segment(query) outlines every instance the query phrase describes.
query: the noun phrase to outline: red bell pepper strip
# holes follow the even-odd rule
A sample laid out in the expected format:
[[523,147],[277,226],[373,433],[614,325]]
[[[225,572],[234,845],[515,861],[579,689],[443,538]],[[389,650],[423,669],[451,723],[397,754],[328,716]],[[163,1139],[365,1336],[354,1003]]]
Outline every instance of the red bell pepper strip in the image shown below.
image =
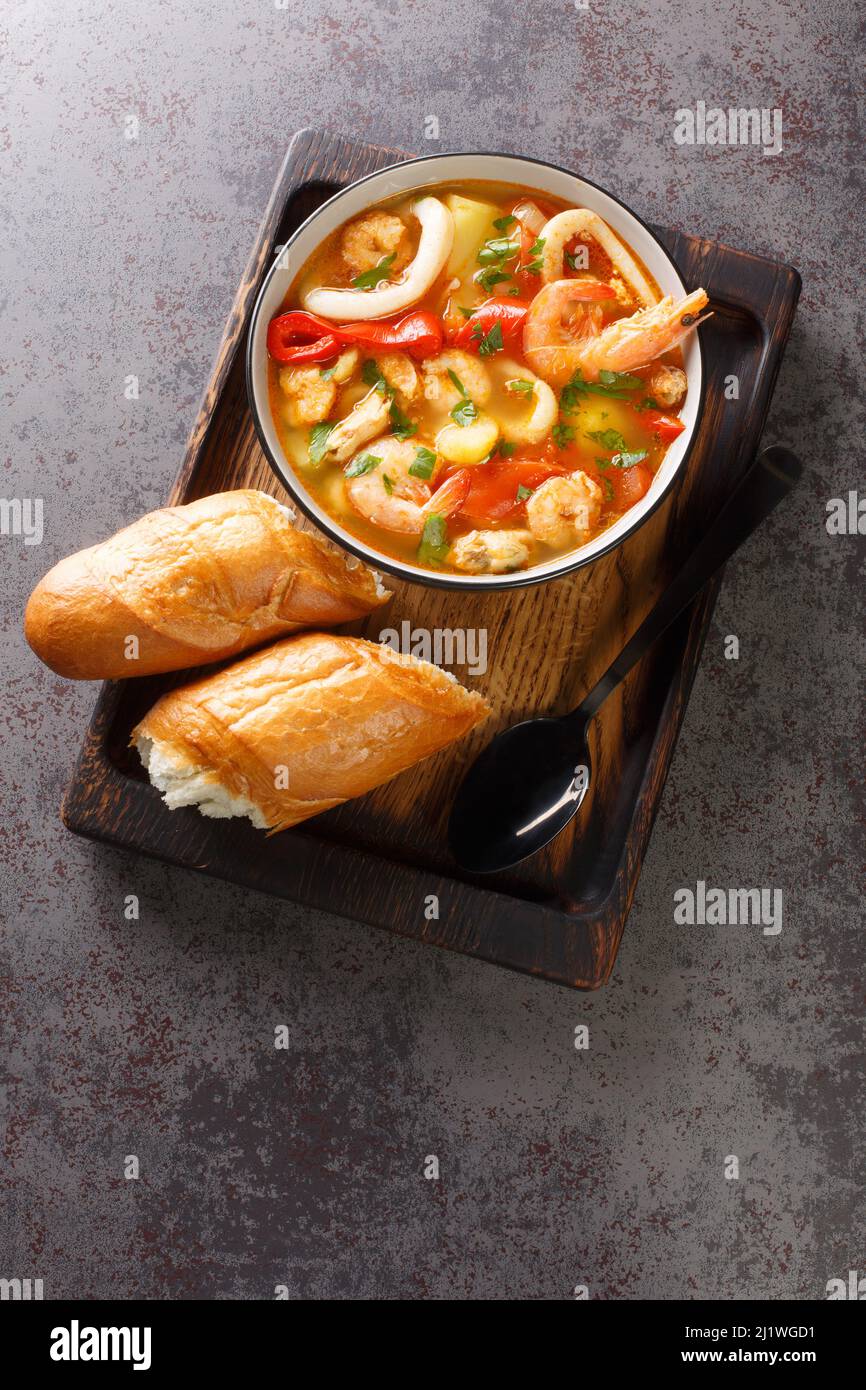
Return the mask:
[[529,307],[528,303],[517,298],[494,297],[479,306],[449,337],[455,346],[477,352],[481,343],[496,325],[500,325],[504,346],[519,347],[525,319]]
[[411,312],[397,321],[370,321],[344,324],[333,328],[333,332],[344,342],[380,351],[402,350],[419,359],[439,353],[443,340],[443,328],[440,319],[430,311],[420,310]]
[[282,363],[307,363],[325,360],[339,352],[340,343],[333,326],[323,319],[301,310],[294,310],[274,318],[269,324],[267,336],[267,348],[270,355],[275,361]]
[[672,417],[654,409],[649,409],[639,412],[638,419],[645,428],[658,435],[663,442],[670,442],[678,436],[685,428],[684,422],[677,417]]

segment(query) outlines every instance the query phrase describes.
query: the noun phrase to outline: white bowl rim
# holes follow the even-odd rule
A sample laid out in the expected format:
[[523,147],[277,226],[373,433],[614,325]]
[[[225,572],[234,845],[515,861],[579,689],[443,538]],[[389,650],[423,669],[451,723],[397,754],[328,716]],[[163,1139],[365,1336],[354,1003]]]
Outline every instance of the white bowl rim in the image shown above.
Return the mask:
[[[583,547],[526,570],[494,575],[465,575],[446,573],[407,564],[369,545],[343,527],[314,500],[284,454],[273,424],[267,395],[260,405],[256,385],[256,348],[263,344],[268,320],[261,317],[275,275],[283,269],[281,253],[266,272],[250,318],[246,354],[246,384],[249,404],[257,437],[272,471],[307,517],[332,541],[369,565],[406,582],[453,590],[490,591],[527,587],[570,574],[617,548],[653,515],[683,475],[698,432],[704,408],[706,388],[705,354],[699,331],[691,337],[687,349],[689,388],[686,404],[693,416],[686,429],[671,445],[648,493],[611,528]],[[451,151],[394,161],[346,185],[321,204],[295,230],[280,249],[284,254],[327,212],[368,183],[386,180],[388,175],[432,164],[482,160],[499,161],[555,173],[591,190],[596,198],[610,203],[639,229],[638,241],[647,238],[666,266],[667,278],[675,283],[675,292],[685,296],[686,288],[671,256],[650,226],[618,197],[592,181],[560,165],[536,157],[492,151]],[[431,184],[460,180],[459,172],[441,172],[426,181]],[[490,175],[485,181],[523,183],[521,179]],[[610,225],[632,246],[630,235],[613,221]],[[364,206],[373,206],[394,193],[372,197]],[[420,180],[394,192],[408,191],[426,185]],[[656,489],[661,472],[670,473]],[[678,455],[670,469],[666,467],[673,453]],[[346,217],[357,216],[364,209],[360,207]],[[655,279],[659,278],[653,266],[648,266]],[[286,288],[298,271],[294,267]],[[523,186],[533,189],[531,178]],[[303,256],[305,262],[314,246]]]

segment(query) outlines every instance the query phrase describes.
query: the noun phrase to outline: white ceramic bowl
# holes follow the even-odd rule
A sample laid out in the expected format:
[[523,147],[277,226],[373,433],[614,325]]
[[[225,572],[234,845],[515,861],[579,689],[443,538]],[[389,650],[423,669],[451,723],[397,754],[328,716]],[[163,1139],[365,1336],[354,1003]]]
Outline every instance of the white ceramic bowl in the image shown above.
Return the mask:
[[670,257],[650,229],[618,199],[562,168],[532,159],[502,154],[467,153],[430,156],[390,166],[351,184],[327,201],[295,232],[265,278],[252,315],[247,348],[247,382],[250,405],[260,442],[276,475],[306,515],[335,542],[373,566],[408,581],[452,589],[508,589],[534,584],[566,574],[595,560],[631,535],[655,510],[682,471],[697,428],[704,397],[703,356],[698,334],[691,334],[683,346],[689,389],[681,415],[686,428],[671,444],[648,493],[613,526],[579,549],[528,569],[505,575],[457,575],[406,565],[356,538],[320,507],[284,454],[272,419],[268,393],[266,336],[269,322],[276,315],[293,280],[316,247],[336,228],[381,201],[428,185],[473,180],[489,180],[521,186],[597,212],[640,257],[664,293],[682,297],[687,291]]

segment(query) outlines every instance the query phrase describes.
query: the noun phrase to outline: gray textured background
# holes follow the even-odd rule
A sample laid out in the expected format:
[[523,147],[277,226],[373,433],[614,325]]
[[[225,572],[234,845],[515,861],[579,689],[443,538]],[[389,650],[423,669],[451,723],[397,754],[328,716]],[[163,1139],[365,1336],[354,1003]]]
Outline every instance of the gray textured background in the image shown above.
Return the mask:
[[[41,548],[2,536],[2,1073],[4,1109],[0,1277],[43,1277],[46,1296],[269,1297],[281,1282],[296,1296],[559,1299],[584,1282],[595,1298],[822,1298],[827,1278],[866,1268],[862,1125],[863,539],[826,535],[825,502],[862,483],[862,189],[854,71],[858,53],[854,4],[738,3],[541,4],[376,0],[355,7],[267,0],[56,4],[7,4],[2,32],[2,495],[45,497],[47,534]],[[804,275],[804,295],[766,436],[799,447],[811,473],[797,496],[730,567],[614,977],[601,994],[582,996],[76,840],[60,827],[57,805],[96,692],[52,677],[28,652],[18,627],[24,598],[46,567],[165,500],[245,259],[291,130],[317,123],[409,149],[503,148],[552,158],[611,188],[645,216],[793,262]],[[786,902],[783,934],[765,939],[756,928],[674,927],[672,893],[700,877],[720,886],[781,886]],[[698,102],[783,108],[784,152],[674,146],[673,110]],[[740,635],[740,663],[721,657],[726,632]],[[292,1051],[274,1052],[273,1027],[290,1025]],[[421,1179],[427,1153],[440,1156],[441,1182]],[[123,1157],[140,1155],[141,1180],[123,1180]],[[427,114],[442,122],[438,147],[422,138]],[[124,922],[123,898],[140,896],[141,921]],[[723,1180],[724,1155],[740,1156],[741,1180]],[[573,1050],[576,1024],[590,1024],[590,1051]],[[122,395],[127,374],[141,377],[140,401]],[[124,139],[126,116],[140,118],[140,140]]]

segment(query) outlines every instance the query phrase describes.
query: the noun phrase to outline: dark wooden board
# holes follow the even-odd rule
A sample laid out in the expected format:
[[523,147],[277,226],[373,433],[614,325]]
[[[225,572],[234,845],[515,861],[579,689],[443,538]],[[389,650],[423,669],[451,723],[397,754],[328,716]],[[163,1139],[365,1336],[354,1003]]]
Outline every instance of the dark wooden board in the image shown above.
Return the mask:
[[[573,987],[594,989],[605,982],[613,967],[716,597],[716,580],[608,701],[594,725],[594,788],[569,830],[541,854],[507,874],[475,879],[458,871],[443,837],[452,795],[470,761],[495,731],[531,713],[563,711],[579,702],[643,617],[687,550],[747,466],[757,447],[799,293],[800,278],[792,268],[675,231],[656,228],[688,286],[704,285],[716,314],[702,330],[708,383],[704,414],[683,480],[648,522],[620,548],[564,580],[511,593],[463,595],[389,581],[396,594],[386,614],[351,629],[375,638],[383,627],[486,627],[490,669],[478,679],[457,675],[487,693],[495,716],[469,738],[375,792],[271,839],[241,821],[207,821],[192,810],[169,812],[127,749],[129,730],[157,695],[184,676],[111,683],[103,687],[62,811],[70,830]],[[257,443],[246,401],[243,364],[246,326],[260,284],[278,245],[327,197],[345,183],[405,155],[321,131],[305,130],[290,145],[236,299],[171,499],[175,503],[233,487],[256,486],[283,497]],[[725,399],[724,382],[736,376],[739,398]],[[438,898],[438,916],[428,919],[430,896]]]

